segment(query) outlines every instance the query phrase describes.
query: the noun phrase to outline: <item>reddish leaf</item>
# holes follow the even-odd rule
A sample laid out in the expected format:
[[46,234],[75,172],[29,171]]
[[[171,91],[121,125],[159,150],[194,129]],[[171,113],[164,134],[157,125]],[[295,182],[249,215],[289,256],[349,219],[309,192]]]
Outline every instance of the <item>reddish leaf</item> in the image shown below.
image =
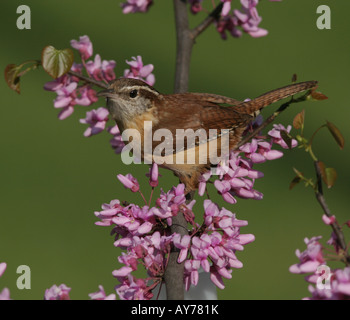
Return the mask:
[[295,129],[302,129],[304,126],[305,114],[305,110],[302,110],[301,112],[296,115],[293,121],[293,125]]
[[339,129],[332,123],[328,121],[327,122],[327,126],[332,135],[336,141],[340,148],[341,150],[342,148],[343,150],[345,141],[343,136]]
[[9,87],[13,90],[20,94],[20,77],[18,76],[19,70],[20,72],[20,67],[14,64],[9,64],[5,69],[4,73],[6,82]]
[[290,184],[289,189],[291,190],[302,180],[299,176],[295,176],[297,177],[294,177]]
[[330,188],[334,185],[337,178],[337,173],[335,169],[333,168],[327,168],[323,162],[319,161],[318,164],[319,169],[320,167],[321,176],[324,182],[327,186],[329,188]]
[[319,101],[328,99],[328,97],[320,92],[318,92],[314,90],[312,90],[310,96],[311,94],[311,97],[315,100]]
[[70,49],[58,50],[52,46],[46,46],[42,51],[42,65],[45,71],[51,76],[56,79],[69,71],[74,61],[74,55],[72,50]]

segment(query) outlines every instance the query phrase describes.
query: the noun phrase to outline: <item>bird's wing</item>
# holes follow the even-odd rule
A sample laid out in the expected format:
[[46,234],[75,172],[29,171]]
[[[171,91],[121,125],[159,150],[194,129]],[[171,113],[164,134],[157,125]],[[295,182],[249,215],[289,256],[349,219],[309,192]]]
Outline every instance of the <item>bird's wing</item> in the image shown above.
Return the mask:
[[[181,149],[187,149],[196,145],[207,142],[208,139],[215,137],[214,132],[208,130],[217,130],[217,136],[221,135],[221,130],[227,129],[231,131],[238,127],[245,127],[253,118],[252,116],[235,111],[233,105],[241,103],[237,100],[217,95],[205,94],[188,94],[184,97],[180,94],[166,96],[168,103],[158,106],[158,114],[159,122],[153,128],[154,132],[159,129],[165,129],[170,131],[172,135],[172,142],[169,138],[168,144],[172,144],[172,152],[177,152]],[[153,147],[165,142],[165,140],[153,141]],[[183,139],[184,135],[194,137],[194,140],[187,139]],[[228,106],[222,106],[223,103]],[[181,144],[183,140],[185,144]]]

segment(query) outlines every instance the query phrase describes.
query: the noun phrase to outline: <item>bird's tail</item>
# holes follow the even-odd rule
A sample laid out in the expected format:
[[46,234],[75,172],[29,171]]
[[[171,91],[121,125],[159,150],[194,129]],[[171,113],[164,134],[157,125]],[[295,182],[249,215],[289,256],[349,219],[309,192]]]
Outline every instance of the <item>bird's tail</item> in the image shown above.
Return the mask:
[[244,102],[235,106],[234,108],[237,112],[254,115],[258,111],[263,108],[273,103],[306,90],[312,89],[316,87],[318,82],[316,81],[307,81],[290,85],[268,92],[250,101]]

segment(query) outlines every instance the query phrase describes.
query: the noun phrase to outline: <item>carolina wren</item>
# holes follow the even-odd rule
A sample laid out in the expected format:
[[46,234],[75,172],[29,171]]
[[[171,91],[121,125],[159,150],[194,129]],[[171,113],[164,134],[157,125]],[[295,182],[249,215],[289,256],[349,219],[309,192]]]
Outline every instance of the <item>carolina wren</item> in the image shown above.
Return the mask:
[[[184,144],[184,148],[178,150],[175,145],[179,135],[177,129],[191,129],[195,131],[202,128],[209,138],[210,129],[222,130],[227,129],[230,150],[234,149],[240,141],[247,126],[262,108],[280,100],[306,90],[312,89],[317,86],[317,81],[310,81],[293,84],[266,93],[250,101],[243,102],[220,95],[204,93],[184,93],[164,95],[141,80],[126,78],[120,78],[111,83],[108,89],[98,94],[107,98],[107,106],[111,115],[116,122],[121,132],[127,129],[136,129],[140,134],[141,152],[140,156],[142,160],[155,161],[155,156],[167,156],[167,160],[163,162],[162,167],[172,170],[186,186],[186,191],[190,192],[198,188],[200,175],[210,169],[210,152],[207,147],[204,153],[200,151],[200,146],[204,142],[196,140],[195,146]],[[144,137],[148,134],[145,130],[145,124],[148,120],[151,124],[152,138],[157,129],[165,129],[176,138],[169,143],[173,143],[170,154],[155,155],[154,152],[162,142],[155,139],[150,144],[150,152],[144,152]],[[194,154],[195,161],[191,163],[176,163],[176,156],[181,152],[190,152]],[[215,140],[216,152],[220,157],[222,136],[220,134],[213,138],[203,141],[208,144]],[[190,157],[186,153],[185,158]]]

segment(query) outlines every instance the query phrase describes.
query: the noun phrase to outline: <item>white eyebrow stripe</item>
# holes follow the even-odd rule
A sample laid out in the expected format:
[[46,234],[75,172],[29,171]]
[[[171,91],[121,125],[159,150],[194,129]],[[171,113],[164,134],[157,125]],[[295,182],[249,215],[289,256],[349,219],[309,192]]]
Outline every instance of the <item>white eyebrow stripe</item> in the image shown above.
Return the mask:
[[133,85],[135,86],[131,86],[123,87],[121,90],[122,92],[127,91],[135,90],[139,90],[141,89],[146,90],[153,93],[158,96],[160,94],[157,91],[153,90],[150,88],[146,86],[141,86]]

